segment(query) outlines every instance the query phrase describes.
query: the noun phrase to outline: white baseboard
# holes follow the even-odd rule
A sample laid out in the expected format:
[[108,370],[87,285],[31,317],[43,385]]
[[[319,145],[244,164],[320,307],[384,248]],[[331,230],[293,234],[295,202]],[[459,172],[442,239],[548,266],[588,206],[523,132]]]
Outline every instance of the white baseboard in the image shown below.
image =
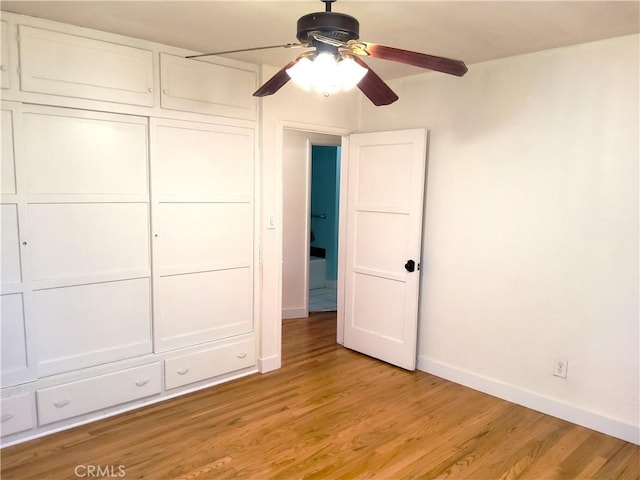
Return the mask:
[[281,355],[274,355],[269,357],[263,358],[258,358],[257,363],[258,371],[263,374],[281,368]]
[[308,317],[308,310],[303,308],[286,308],[282,310],[282,319],[304,318]]
[[489,378],[431,359],[425,356],[419,356],[417,369],[482,392],[570,422],[632,443],[640,445],[640,426],[628,423],[593,412],[575,407],[569,404]]

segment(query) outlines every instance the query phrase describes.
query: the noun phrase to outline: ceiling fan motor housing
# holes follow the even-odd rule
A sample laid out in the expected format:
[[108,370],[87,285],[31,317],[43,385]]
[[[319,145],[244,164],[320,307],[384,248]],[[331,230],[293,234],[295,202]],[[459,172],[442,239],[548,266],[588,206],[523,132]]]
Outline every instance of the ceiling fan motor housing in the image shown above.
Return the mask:
[[297,23],[297,38],[300,42],[317,47],[319,42],[315,40],[312,34],[319,34],[345,43],[351,40],[357,40],[359,37],[359,23],[357,19],[349,15],[330,11],[313,13],[302,16]]

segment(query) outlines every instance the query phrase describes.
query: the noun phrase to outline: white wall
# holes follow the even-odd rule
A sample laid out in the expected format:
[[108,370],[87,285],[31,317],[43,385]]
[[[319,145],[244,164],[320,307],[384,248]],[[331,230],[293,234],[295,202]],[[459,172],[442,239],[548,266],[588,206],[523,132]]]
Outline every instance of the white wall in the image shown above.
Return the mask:
[[[282,305],[281,293],[282,289],[283,203],[283,138],[285,127],[335,135],[341,135],[355,129],[357,122],[357,100],[359,91],[333,95],[327,98],[302,91],[289,82],[275,95],[262,99],[261,138],[262,166],[262,209],[263,215],[261,255],[262,261],[262,284],[260,328],[262,333],[259,349],[259,368],[264,372],[280,367],[280,360]],[[262,66],[262,78],[267,81],[278,69],[269,66]],[[273,217],[275,229],[267,229],[269,217]]]
[[[376,108],[362,101],[360,130],[370,131],[424,126],[431,130],[425,217],[419,350],[421,369],[499,396],[639,443],[639,198],[639,150],[638,89],[639,39],[636,35],[472,65],[466,77],[459,78],[433,73],[389,82],[401,99],[390,107]],[[552,376],[553,360],[569,359],[567,380]]]

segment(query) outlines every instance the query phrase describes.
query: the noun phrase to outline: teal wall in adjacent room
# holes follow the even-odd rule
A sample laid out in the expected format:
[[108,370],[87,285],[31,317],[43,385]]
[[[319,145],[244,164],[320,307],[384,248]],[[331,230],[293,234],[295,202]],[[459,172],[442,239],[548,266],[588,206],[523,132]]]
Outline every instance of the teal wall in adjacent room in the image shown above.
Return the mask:
[[[314,234],[315,238],[311,243],[312,246],[326,249],[327,275],[327,281],[337,281],[338,237],[339,184],[340,158],[340,147],[332,146],[312,146],[311,206],[311,229]],[[326,219],[317,218],[312,215],[326,214]]]

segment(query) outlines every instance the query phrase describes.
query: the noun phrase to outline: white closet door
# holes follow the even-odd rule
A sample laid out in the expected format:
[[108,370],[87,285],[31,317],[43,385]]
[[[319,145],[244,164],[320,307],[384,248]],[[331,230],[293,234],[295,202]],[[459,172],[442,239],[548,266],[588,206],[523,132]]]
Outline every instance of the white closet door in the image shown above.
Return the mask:
[[24,157],[24,187],[26,191],[26,242],[31,265],[28,272],[33,291],[33,316],[37,331],[38,374],[45,376],[101,364],[151,352],[150,229],[147,138],[148,126],[146,118],[66,109],[31,106],[24,109],[21,149]]
[[1,115],[1,149],[0,192],[2,200],[0,207],[0,274],[1,286],[0,297],[1,383],[3,387],[31,381],[36,378],[34,350],[28,347],[29,337],[33,330],[28,318],[30,303],[30,288],[24,274],[24,267],[27,263],[27,253],[23,248],[21,236],[26,205],[23,186],[19,185],[17,173],[20,169],[16,161],[16,131],[19,127],[22,116],[22,108],[20,104],[3,101]]
[[154,119],[151,129],[152,161],[152,206],[154,251],[154,330],[156,351],[164,351],[250,332],[253,328],[254,186],[254,129]]

